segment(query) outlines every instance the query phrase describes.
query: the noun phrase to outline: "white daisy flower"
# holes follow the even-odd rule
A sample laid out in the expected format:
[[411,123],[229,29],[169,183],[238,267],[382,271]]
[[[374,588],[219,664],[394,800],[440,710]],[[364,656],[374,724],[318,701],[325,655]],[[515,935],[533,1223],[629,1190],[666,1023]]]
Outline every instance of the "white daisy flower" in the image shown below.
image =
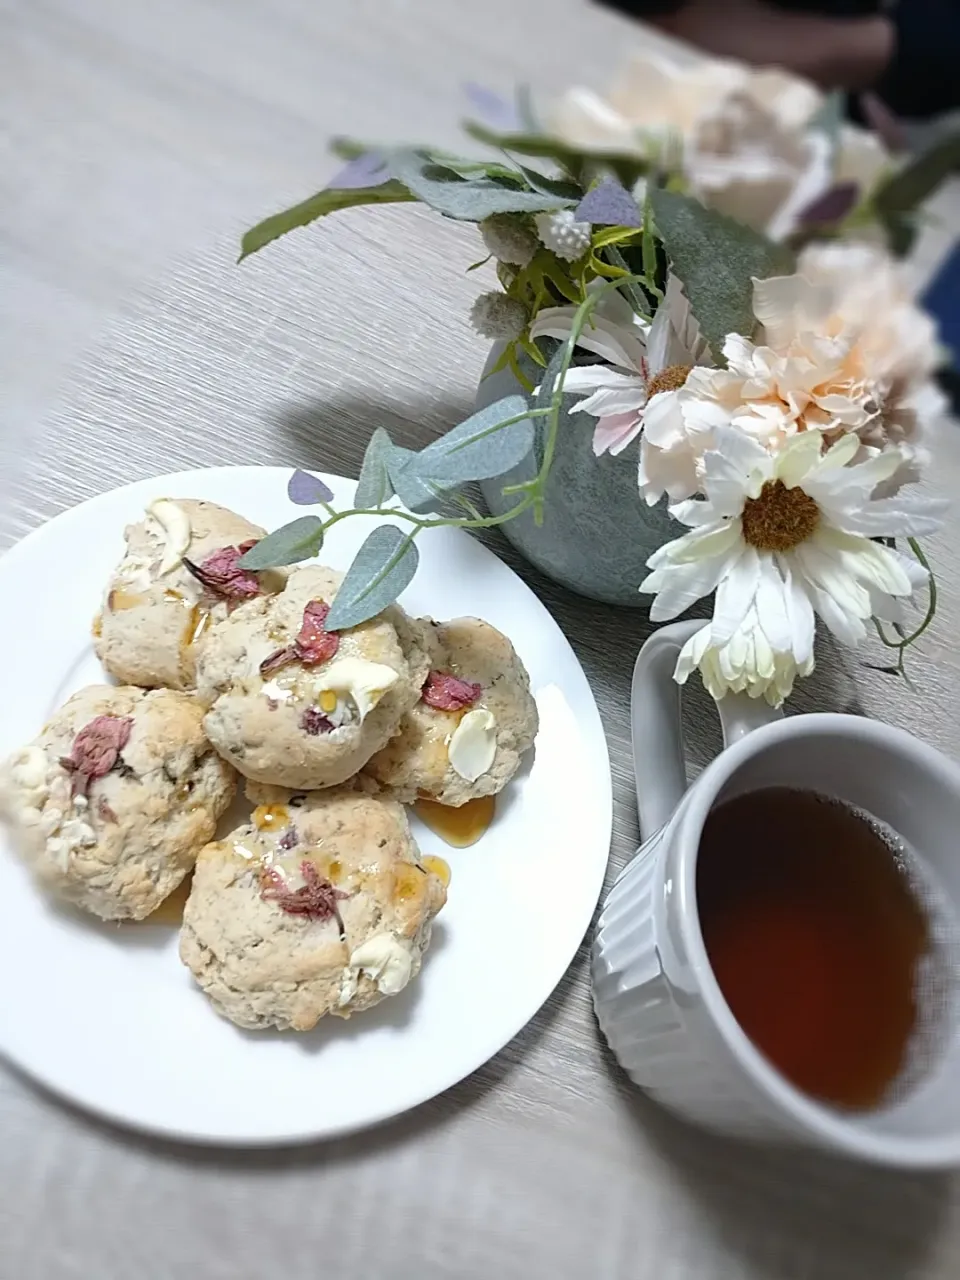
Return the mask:
[[695,670],[699,669],[706,690],[718,701],[728,693],[746,692],[750,698],[764,698],[771,706],[778,707],[791,695],[796,677],[809,675],[815,666],[812,650],[803,662],[798,663],[791,652],[778,652],[772,649],[761,624],[758,608],[753,604],[727,644],[718,646],[711,642],[712,626],[708,623],[686,643],[680,653],[675,672],[675,680],[682,685]]
[[824,453],[823,433],[812,430],[794,437],[774,454],[739,429],[720,427],[716,432],[715,447],[703,455],[703,500],[688,500],[671,508],[671,514],[692,531],[654,552],[641,591],[655,593],[650,619],[658,622],[673,618],[712,591],[717,591],[708,644],[692,647],[686,660],[724,672],[722,650],[738,636],[749,639],[755,655],[748,670],[748,658],[726,651],[727,670],[753,671],[759,681],[769,681],[767,651],[805,672],[812,667],[815,614],[844,643],[855,644],[866,635],[866,622],[872,617],[899,619],[901,607],[929,577],[919,564],[873,538],[920,536],[936,530],[945,503],[906,494],[877,498],[875,490],[902,465],[901,453],[892,447],[863,462],[850,465],[860,446],[856,435],[844,435]]
[[[659,398],[684,384],[694,365],[711,364],[709,350],[678,280],[671,276],[652,325],[636,316],[626,301],[612,290],[607,296],[616,300],[609,306],[604,298],[593,315],[594,325],[585,328],[577,344],[607,361],[607,365],[590,365],[569,370],[564,382],[565,392],[590,392],[574,409],[598,418],[593,444],[594,454],[619,454],[642,432],[650,414],[657,414]],[[542,310],[531,327],[531,337],[547,336],[565,339],[569,335],[576,307],[562,307]]]

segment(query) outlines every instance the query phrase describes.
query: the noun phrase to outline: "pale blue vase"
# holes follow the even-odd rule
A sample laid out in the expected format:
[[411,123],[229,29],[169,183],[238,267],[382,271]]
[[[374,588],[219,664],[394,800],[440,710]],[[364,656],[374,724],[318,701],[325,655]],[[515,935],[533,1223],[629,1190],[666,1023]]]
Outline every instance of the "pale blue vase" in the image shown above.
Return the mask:
[[[569,412],[574,396],[565,396],[556,451],[547,484],[543,525],[536,526],[531,511],[501,526],[506,537],[534,566],[558,583],[586,597],[612,604],[649,608],[652,596],[639,594],[638,586],[648,573],[646,562],[654,550],[683,532],[667,514],[665,501],[650,509],[638,492],[638,445],[633,442],[621,456],[594,456],[592,442],[596,419],[586,414]],[[516,495],[503,497],[503,486],[533,479],[542,461],[544,419],[538,419],[535,451],[511,472],[480,484],[485,500],[492,514],[501,514],[517,503]],[[509,369],[488,375],[503,349],[498,344],[490,354],[475,402],[478,409],[522,389]],[[531,362],[523,367],[535,380],[536,368]]]

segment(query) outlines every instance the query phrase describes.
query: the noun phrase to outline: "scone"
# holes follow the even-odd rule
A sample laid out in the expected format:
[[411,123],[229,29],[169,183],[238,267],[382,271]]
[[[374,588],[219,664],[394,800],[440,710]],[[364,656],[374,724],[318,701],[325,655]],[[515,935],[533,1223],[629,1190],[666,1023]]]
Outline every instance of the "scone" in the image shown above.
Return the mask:
[[51,719],[36,740],[8,760],[0,773],[0,801],[17,843],[41,884],[75,905],[104,919],[143,919],[175,889],[194,864],[198,851],[213,837],[218,819],[234,798],[235,772],[214,753],[202,729],[203,709],[194,696],[167,690],[91,686],[75,694]]
[[427,622],[431,668],[418,703],[404,716],[399,734],[370,761],[365,771],[404,804],[423,797],[456,808],[473,799],[499,793],[517,771],[522,754],[532,747],[538,728],[537,706],[530,692],[528,674],[508,638],[480,619],[464,618],[441,624]]
[[258,597],[237,607],[228,618],[213,625],[197,659],[197,688],[209,708],[205,721],[206,732],[218,751],[251,780],[307,790],[336,786],[350,778],[396,733],[403,715],[417,700],[429,666],[419,635],[396,605],[364,624],[341,632],[326,632],[325,619],[343,576],[316,564],[293,569],[282,594]]
[[348,1017],[400,992],[418,973],[431,936],[432,921],[446,901],[445,881],[424,866],[400,804],[349,787],[298,795],[275,788],[252,787],[250,797],[261,800],[250,823],[201,851],[184,914],[179,954],[219,1013],[241,1027],[310,1030],[325,1014]]
[[100,612],[94,622],[95,649],[106,671],[121,683],[190,690],[194,685],[195,654],[210,621],[223,616],[238,602],[281,587],[285,576],[276,572],[253,574],[237,569],[237,560],[248,547],[264,536],[264,530],[223,507],[205,501],[160,499],[150,504],[144,520],[125,529],[126,552],[110,579]]

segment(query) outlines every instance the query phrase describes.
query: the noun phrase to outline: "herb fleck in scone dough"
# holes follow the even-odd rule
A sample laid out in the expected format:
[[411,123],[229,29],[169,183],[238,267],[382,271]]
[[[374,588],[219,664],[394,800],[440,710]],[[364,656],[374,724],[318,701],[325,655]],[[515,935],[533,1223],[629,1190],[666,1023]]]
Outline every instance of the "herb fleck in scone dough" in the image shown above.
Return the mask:
[[[226,616],[231,598],[205,587],[185,566],[184,557],[198,567],[219,551],[263,538],[264,530],[223,507],[206,501],[161,499],[151,505],[144,520],[125,529],[126,552],[109,581],[100,613],[94,623],[95,649],[106,671],[121,683],[190,690],[194,685],[195,656],[205,629],[213,617]],[[260,582],[266,590],[283,580],[272,574],[249,579],[248,590]]]
[[418,974],[431,934],[432,921],[446,901],[443,881],[423,867],[402,806],[348,787],[300,795],[256,784],[247,791],[259,804],[250,823],[201,851],[185,911],[180,940],[180,956],[218,1012],[241,1027],[310,1030],[327,1013],[347,1018],[402,990]]
[[[464,618],[440,624],[428,623],[431,674],[421,700],[404,716],[399,733],[369,762],[366,771],[402,803],[411,803],[418,798],[427,798],[457,808],[472,799],[499,793],[518,770],[522,755],[532,747],[538,728],[538,714],[528,675],[509,639],[489,624],[476,618]],[[436,702],[462,703],[450,710],[427,701],[434,686],[437,690]],[[452,676],[452,690],[446,698],[442,692]],[[469,686],[458,695],[457,685]]]
[[320,565],[294,568],[282,593],[244,603],[212,628],[197,659],[198,693],[209,707],[205,729],[218,751],[249,779],[293,788],[316,789],[339,785],[353,776],[397,731],[402,715],[417,701],[428,667],[421,636],[400,608],[393,606],[368,622],[341,632],[325,632],[325,611],[333,601],[343,576]]
[[236,779],[233,770],[214,753],[202,729],[203,708],[193,696],[173,691],[91,686],[75,694],[50,720],[36,740],[6,761],[0,774],[0,800],[20,850],[41,884],[75,905],[104,919],[143,919],[173,891],[194,864],[198,852],[213,836],[217,821],[234,797]]

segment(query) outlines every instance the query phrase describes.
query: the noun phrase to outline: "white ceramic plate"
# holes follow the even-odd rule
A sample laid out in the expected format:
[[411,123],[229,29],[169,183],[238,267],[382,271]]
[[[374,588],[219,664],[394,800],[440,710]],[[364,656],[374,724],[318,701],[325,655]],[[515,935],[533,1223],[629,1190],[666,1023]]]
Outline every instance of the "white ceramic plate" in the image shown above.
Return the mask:
[[[54,1091],[119,1123],[188,1140],[244,1145],[303,1141],[359,1129],[409,1109],[452,1086],[498,1052],[535,1014],[567,969],[589,924],[603,882],[613,819],[605,734],[588,683],[566,639],[541,603],[505,564],[463,532],[430,530],[418,539],[422,567],[401,602],[412,612],[439,618],[478,614],[511,636],[530,673],[542,723],[533,760],[500,798],[497,819],[480,843],[466,850],[449,849],[422,827],[416,831],[424,852],[438,852],[452,864],[452,883],[419,979],[399,996],[348,1022],[329,1017],[311,1034],[242,1032],[215,1014],[178,959],[176,930],[155,925],[109,925],[59,909],[36,890],[4,837],[0,860],[0,1052]],[[15,604],[0,632],[0,654],[5,690],[0,747],[3,756],[31,737],[72,691],[105,678],[92,650],[89,628],[105,582],[122,549],[122,529],[158,496],[206,498],[235,509],[270,529],[301,513],[286,498],[287,469],[249,467],[187,472],[130,485],[71,509],[38,530],[0,560],[0,597]],[[336,526],[323,552],[326,563],[345,569],[374,522],[359,517]],[[351,505],[354,482],[325,475],[339,506]]]

